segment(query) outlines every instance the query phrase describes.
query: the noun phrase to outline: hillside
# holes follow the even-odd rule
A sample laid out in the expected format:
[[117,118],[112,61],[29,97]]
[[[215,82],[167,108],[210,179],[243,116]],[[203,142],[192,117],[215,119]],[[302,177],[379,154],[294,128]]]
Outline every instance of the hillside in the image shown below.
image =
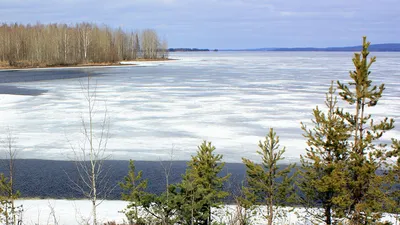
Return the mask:
[[[344,52],[348,51],[353,52],[360,51],[362,48],[361,44],[360,46],[335,47],[317,48],[313,47],[309,47],[287,48],[266,48],[244,49],[240,49],[234,50],[235,49],[224,50],[227,51],[316,51],[337,52]],[[400,52],[400,43],[386,43],[384,44],[374,44],[370,45],[369,50],[372,52]]]
[[[361,48],[362,50],[362,46],[351,46],[347,47],[337,47],[317,48],[280,48],[272,49],[272,51],[330,51],[328,52],[337,51],[349,51],[353,52],[356,51],[360,51]],[[394,43],[390,44],[378,44],[370,45],[369,50],[372,52],[396,52],[400,51],[400,43]]]

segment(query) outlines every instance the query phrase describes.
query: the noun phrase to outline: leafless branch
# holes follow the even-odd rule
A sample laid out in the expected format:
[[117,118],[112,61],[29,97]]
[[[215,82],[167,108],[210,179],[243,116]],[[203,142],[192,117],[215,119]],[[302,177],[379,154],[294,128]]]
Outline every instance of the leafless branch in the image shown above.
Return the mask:
[[68,178],[75,187],[73,188],[80,192],[92,202],[92,224],[97,225],[97,208],[116,186],[110,184],[110,167],[106,168],[104,162],[112,157],[107,151],[107,147],[109,136],[110,122],[106,102],[104,109],[104,114],[101,120],[96,120],[96,107],[98,103],[97,86],[97,81],[94,86],[91,83],[91,77],[89,73],[86,85],[81,82],[81,87],[82,93],[86,102],[86,114],[83,114],[81,118],[81,123],[82,141],[78,144],[78,148],[71,147],[73,154],[73,161],[76,168],[77,178],[73,180],[70,175],[67,174]]

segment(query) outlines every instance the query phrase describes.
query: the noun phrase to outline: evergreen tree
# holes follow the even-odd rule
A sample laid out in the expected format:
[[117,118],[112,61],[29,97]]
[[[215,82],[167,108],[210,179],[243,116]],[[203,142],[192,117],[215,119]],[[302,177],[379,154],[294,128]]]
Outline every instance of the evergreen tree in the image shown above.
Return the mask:
[[3,173],[0,173],[0,218],[0,222],[4,224],[9,224],[10,216],[10,202],[8,196],[11,189],[11,187],[10,183],[7,178]]
[[364,36],[362,49],[361,53],[355,53],[353,60],[355,70],[350,72],[351,81],[346,85],[338,81],[339,94],[343,100],[355,108],[353,112],[345,112],[339,109],[337,113],[346,123],[350,130],[353,139],[350,143],[348,150],[347,171],[349,175],[347,182],[347,190],[349,194],[348,201],[348,218],[352,224],[369,224],[380,218],[380,213],[390,201],[383,189],[387,176],[377,173],[379,169],[383,167],[388,159],[399,155],[398,149],[388,149],[386,145],[378,142],[384,133],[394,128],[394,120],[386,118],[378,122],[374,121],[367,112],[367,107],[372,107],[376,106],[381,97],[384,90],[384,83],[379,86],[372,85],[372,81],[369,78],[371,65],[377,60],[374,56],[368,60],[369,53],[368,48],[370,44]]
[[179,217],[182,224],[199,225],[212,225],[211,210],[212,207],[220,207],[222,204],[222,200],[230,194],[222,190],[223,184],[229,177],[229,175],[223,176],[218,176],[226,163],[221,162],[222,155],[214,154],[215,147],[211,145],[211,142],[204,141],[198,148],[197,155],[192,157],[191,161],[188,163],[188,167],[181,183],[176,185],[178,191],[177,198],[179,209]]
[[131,224],[135,223],[136,224],[145,224],[144,219],[140,215],[139,208],[147,204],[151,198],[149,194],[145,190],[147,187],[147,180],[142,180],[142,170],[136,173],[136,169],[133,160],[130,160],[128,175],[124,177],[125,182],[118,183],[123,190],[122,199],[130,202],[125,211],[125,214]]
[[[395,214],[396,222],[396,224],[398,224],[397,222],[400,222],[400,157],[398,157],[396,161],[396,163],[387,165],[387,167],[391,169],[390,173],[390,177],[391,181],[389,184],[390,188],[390,196],[393,202],[393,203],[388,210],[391,213]],[[396,140],[393,139],[393,141],[392,148],[398,152],[400,152],[400,141]]]
[[178,207],[176,200],[178,199],[175,185],[168,185],[166,191],[158,195],[149,193],[144,190],[147,188],[147,181],[142,178],[143,174],[142,171],[137,172],[133,161],[131,160],[130,162],[128,175],[124,178],[125,182],[120,184],[120,186],[123,190],[122,199],[130,202],[127,208],[124,212],[130,224],[144,224],[155,223],[163,225],[174,224],[177,220],[175,215]]
[[15,207],[13,201],[18,198],[20,194],[19,191],[15,192],[14,194],[13,190],[13,185],[11,180],[6,177],[3,173],[0,173],[0,222],[1,222],[6,225],[12,224],[16,224],[18,222],[16,216],[17,218],[17,213],[20,211],[22,206]]
[[335,90],[332,83],[326,96],[325,105],[327,109],[326,113],[317,107],[313,111],[312,129],[308,129],[306,125],[302,123],[303,136],[307,139],[308,148],[306,148],[306,154],[301,156],[301,167],[298,185],[302,193],[300,196],[300,203],[307,209],[315,207],[315,205],[322,207],[323,211],[315,210],[307,210],[307,213],[319,222],[323,222],[328,225],[333,224],[333,218],[343,217],[342,208],[347,204],[342,204],[348,194],[345,189],[346,185],[346,162],[349,158],[348,149],[349,144],[348,140],[350,137],[349,130],[344,120],[335,113],[337,109],[337,98],[334,96]]
[[175,224],[180,220],[176,216],[177,210],[179,202],[178,194],[174,185],[169,185],[167,190],[159,195],[149,195],[150,197],[144,205],[144,210],[153,217],[151,222],[157,222],[157,224],[166,225]]
[[290,176],[290,172],[296,166],[292,164],[282,168],[278,164],[284,159],[283,155],[285,151],[285,148],[280,149],[279,138],[271,127],[271,129],[263,142],[259,141],[259,146],[261,150],[256,152],[262,157],[262,164],[257,164],[245,158],[242,159],[246,167],[246,178],[248,187],[244,187],[245,199],[242,200],[246,206],[266,204],[267,206],[265,217],[268,221],[268,225],[274,224],[275,218],[282,216],[277,208],[289,202],[293,196],[294,192],[293,183],[294,175]]

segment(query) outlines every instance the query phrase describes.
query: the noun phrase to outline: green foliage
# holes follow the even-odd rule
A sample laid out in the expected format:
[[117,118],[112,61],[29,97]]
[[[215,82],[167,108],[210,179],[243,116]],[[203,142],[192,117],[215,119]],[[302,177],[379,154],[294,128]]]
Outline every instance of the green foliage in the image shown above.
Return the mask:
[[191,161],[188,164],[188,168],[181,183],[176,185],[177,191],[176,199],[178,207],[178,216],[181,224],[212,224],[211,211],[211,207],[220,207],[222,204],[222,200],[230,194],[222,190],[223,184],[230,177],[227,175],[222,177],[218,175],[222,170],[225,164],[222,161],[222,155],[214,154],[215,147],[211,145],[211,142],[204,141],[198,148],[197,155],[192,157]]
[[367,108],[376,106],[381,97],[384,90],[384,84],[377,86],[372,84],[372,80],[369,79],[371,65],[377,60],[374,56],[368,60],[369,53],[368,48],[370,44],[364,36],[363,41],[363,48],[361,53],[355,53],[353,60],[355,70],[350,72],[351,81],[347,85],[338,81],[339,94],[344,101],[356,108],[351,112],[345,112],[342,110],[337,110],[336,114],[343,119],[350,130],[350,133],[354,139],[349,142],[348,153],[349,154],[346,167],[348,173],[347,186],[348,197],[347,208],[348,217],[352,224],[368,224],[377,220],[380,216],[380,212],[393,203],[384,190],[383,184],[389,183],[388,178],[385,174],[381,175],[377,173],[378,169],[386,165],[388,160],[393,157],[398,156],[398,149],[390,149],[384,144],[378,142],[384,133],[394,128],[394,120],[387,118],[377,122],[373,120],[371,115],[367,114]]
[[399,156],[399,142],[393,138],[393,144],[391,149],[378,141],[384,133],[394,128],[394,120],[387,118],[377,122],[373,120],[371,115],[366,113],[368,108],[376,106],[382,95],[385,88],[383,84],[378,86],[373,85],[369,77],[371,65],[376,61],[376,57],[368,58],[369,53],[368,48],[370,44],[364,36],[362,53],[355,53],[353,60],[355,70],[350,72],[351,81],[347,85],[338,81],[339,96],[351,107],[355,107],[352,111],[346,112],[342,109],[337,108],[337,99],[333,97],[335,90],[331,87],[326,99],[327,113],[323,113],[318,107],[313,111],[313,127],[310,131],[303,123],[302,128],[308,144],[305,155],[301,157],[302,168],[299,186],[303,193],[302,204],[309,205],[319,203],[324,208],[324,212],[313,216],[327,224],[333,224],[335,218],[347,218],[350,224],[377,224],[383,211],[387,211],[396,207],[394,199],[388,195],[396,196],[395,188],[391,186],[395,176],[393,164],[390,163],[392,159]]
[[[379,141],[384,133],[394,128],[394,120],[387,118],[377,122],[367,112],[367,108],[376,106],[384,91],[384,85],[374,86],[369,78],[371,65],[377,60],[374,56],[368,60],[368,43],[364,37],[362,53],[356,53],[353,59],[355,70],[349,73],[351,80],[348,84],[338,83],[339,96],[354,109],[347,112],[339,106],[332,82],[325,100],[326,111],[316,107],[313,111],[313,118],[310,125],[302,124],[303,135],[307,140],[306,154],[301,155],[301,168],[297,182],[301,194],[295,198],[294,179],[297,173],[291,174],[294,164],[283,167],[279,165],[284,159],[285,148],[280,149],[279,138],[271,128],[264,141],[259,143],[260,150],[256,152],[261,156],[262,164],[257,164],[247,159],[242,159],[246,167],[246,184],[242,189],[242,196],[238,198],[237,218],[231,218],[242,224],[250,223],[251,210],[260,205],[268,205],[264,215],[270,225],[283,215],[281,206],[291,203],[300,203],[308,209],[318,205],[323,211],[309,211],[315,223],[336,224],[388,224],[380,221],[382,212],[400,213],[400,142],[393,138],[391,148]],[[212,219],[211,207],[220,207],[224,198],[229,195],[221,189],[230,176],[219,176],[223,168],[222,155],[214,154],[215,147],[205,140],[198,148],[197,155],[192,157],[181,183],[168,185],[168,178],[165,192],[159,195],[146,194],[147,181],[142,180],[142,171],[136,174],[134,164],[131,160],[129,174],[120,185],[124,190],[123,199],[131,202],[126,213],[131,223],[134,221],[139,224],[150,222],[164,225],[169,224],[206,225],[217,224]],[[150,220],[139,217],[139,207],[149,215]]]
[[349,193],[346,192],[346,179],[348,175],[346,171],[346,162],[349,157],[348,149],[349,145],[348,139],[350,138],[349,129],[344,120],[335,113],[337,110],[337,98],[334,96],[335,90],[332,83],[326,96],[325,105],[328,108],[326,113],[317,107],[313,110],[312,129],[308,129],[306,125],[302,123],[303,136],[307,139],[306,155],[301,155],[301,167],[298,185],[303,194],[300,197],[300,202],[304,207],[309,208],[313,207],[317,204],[323,208],[323,212],[310,210],[308,212],[315,220],[327,224],[332,224],[334,218],[343,218],[343,208],[348,204],[347,199]]
[[176,216],[178,205],[179,196],[174,185],[169,185],[167,190],[159,195],[149,194],[145,201],[143,205],[145,212],[150,215],[150,220],[151,222],[164,225],[175,224],[177,223],[179,219]]
[[147,180],[142,180],[142,170],[136,173],[135,168],[134,161],[130,160],[128,175],[124,177],[125,182],[118,183],[123,190],[122,199],[130,202],[125,211],[125,214],[131,225],[134,221],[137,224],[145,224],[144,219],[140,215],[139,208],[147,203],[151,200],[151,196],[144,191],[147,187]]
[[124,183],[120,183],[120,187],[125,191],[122,194],[122,199],[130,202],[127,208],[124,212],[130,224],[147,224],[157,222],[157,224],[174,224],[176,221],[175,217],[177,205],[176,201],[177,197],[176,188],[172,185],[169,186],[165,192],[159,195],[149,193],[144,190],[147,188],[147,180],[142,179],[143,172],[141,171],[137,172],[133,160],[130,160],[129,171]]
[[145,191],[147,184],[147,180],[142,180],[142,171],[136,173],[133,161],[130,162],[129,171],[124,183],[119,183],[124,192],[121,199],[131,202],[125,212],[130,223],[143,224],[153,223],[166,225],[179,223],[182,224],[211,224],[211,207],[218,207],[222,205],[222,201],[229,193],[222,191],[223,184],[229,177],[228,175],[221,177],[219,175],[225,164],[221,162],[222,156],[213,154],[215,147],[205,141],[199,148],[197,155],[192,157],[192,159],[188,164],[188,168],[181,183],[167,186],[166,191],[160,195],[150,194]]
[[294,192],[293,183],[294,175],[290,175],[291,170],[296,166],[292,164],[284,168],[280,168],[278,164],[284,159],[283,155],[286,148],[280,149],[279,138],[276,134],[273,129],[271,129],[263,142],[259,141],[259,146],[261,150],[256,152],[262,157],[262,164],[257,164],[245,158],[242,159],[246,167],[246,176],[248,187],[244,187],[245,198],[241,200],[246,209],[255,205],[266,204],[268,207],[266,214],[264,216],[268,219],[268,224],[272,224],[275,218],[281,216],[277,210],[277,206],[281,206],[293,200]]
[[20,192],[18,191],[17,190],[14,194],[12,183],[2,172],[0,175],[0,214],[1,214],[0,218],[0,222],[6,224],[12,224],[16,219],[16,214],[22,206],[15,207],[14,202],[14,200],[18,198],[20,196]]
[[[386,186],[390,187],[389,190],[390,196],[393,202],[393,204],[389,206],[389,207],[388,211],[396,215],[397,222],[400,222],[400,157],[398,157],[395,163],[386,167],[390,168],[389,174],[391,182]],[[400,151],[400,141],[398,140],[392,139],[392,149],[397,151],[397,155]]]

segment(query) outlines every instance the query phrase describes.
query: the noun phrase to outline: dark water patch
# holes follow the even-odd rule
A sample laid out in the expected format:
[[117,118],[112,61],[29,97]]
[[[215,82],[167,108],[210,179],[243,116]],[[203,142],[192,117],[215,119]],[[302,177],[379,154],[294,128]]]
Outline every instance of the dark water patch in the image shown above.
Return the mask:
[[[75,165],[72,161],[41,160],[37,159],[19,159],[15,161],[15,177],[14,179],[15,189],[21,191],[21,197],[30,198],[54,198],[58,199],[71,198],[85,198],[82,194],[73,189],[71,180],[77,180],[78,176]],[[136,171],[142,170],[144,179],[148,179],[148,186],[147,191],[151,193],[161,193],[165,191],[165,183],[166,185],[164,170],[160,161],[135,161]],[[118,182],[121,182],[128,173],[128,169],[129,161],[115,160],[111,160],[104,163],[104,168],[110,168],[109,173],[109,185],[115,188],[106,199],[121,199],[121,190],[118,185]],[[237,193],[245,177],[245,166],[240,163],[226,163],[224,168],[220,175],[224,176],[229,173],[231,174],[230,180],[226,183],[224,189],[231,193]],[[168,181],[172,184],[180,182],[187,167],[187,162],[183,161],[171,161],[171,174]],[[7,168],[7,164],[5,160],[0,160],[0,172],[8,174]],[[169,166],[170,161],[166,161],[163,166]]]
[[47,90],[39,89],[24,88],[20,87],[5,85],[0,85],[0,94],[18,95],[37,96],[41,95],[48,92]]
[[48,80],[69,79],[87,77],[88,75],[93,76],[98,76],[103,74],[97,71],[99,70],[89,69],[45,69],[41,70],[37,69],[31,70],[6,70],[0,71],[0,83],[6,83],[27,82],[44,81]]

